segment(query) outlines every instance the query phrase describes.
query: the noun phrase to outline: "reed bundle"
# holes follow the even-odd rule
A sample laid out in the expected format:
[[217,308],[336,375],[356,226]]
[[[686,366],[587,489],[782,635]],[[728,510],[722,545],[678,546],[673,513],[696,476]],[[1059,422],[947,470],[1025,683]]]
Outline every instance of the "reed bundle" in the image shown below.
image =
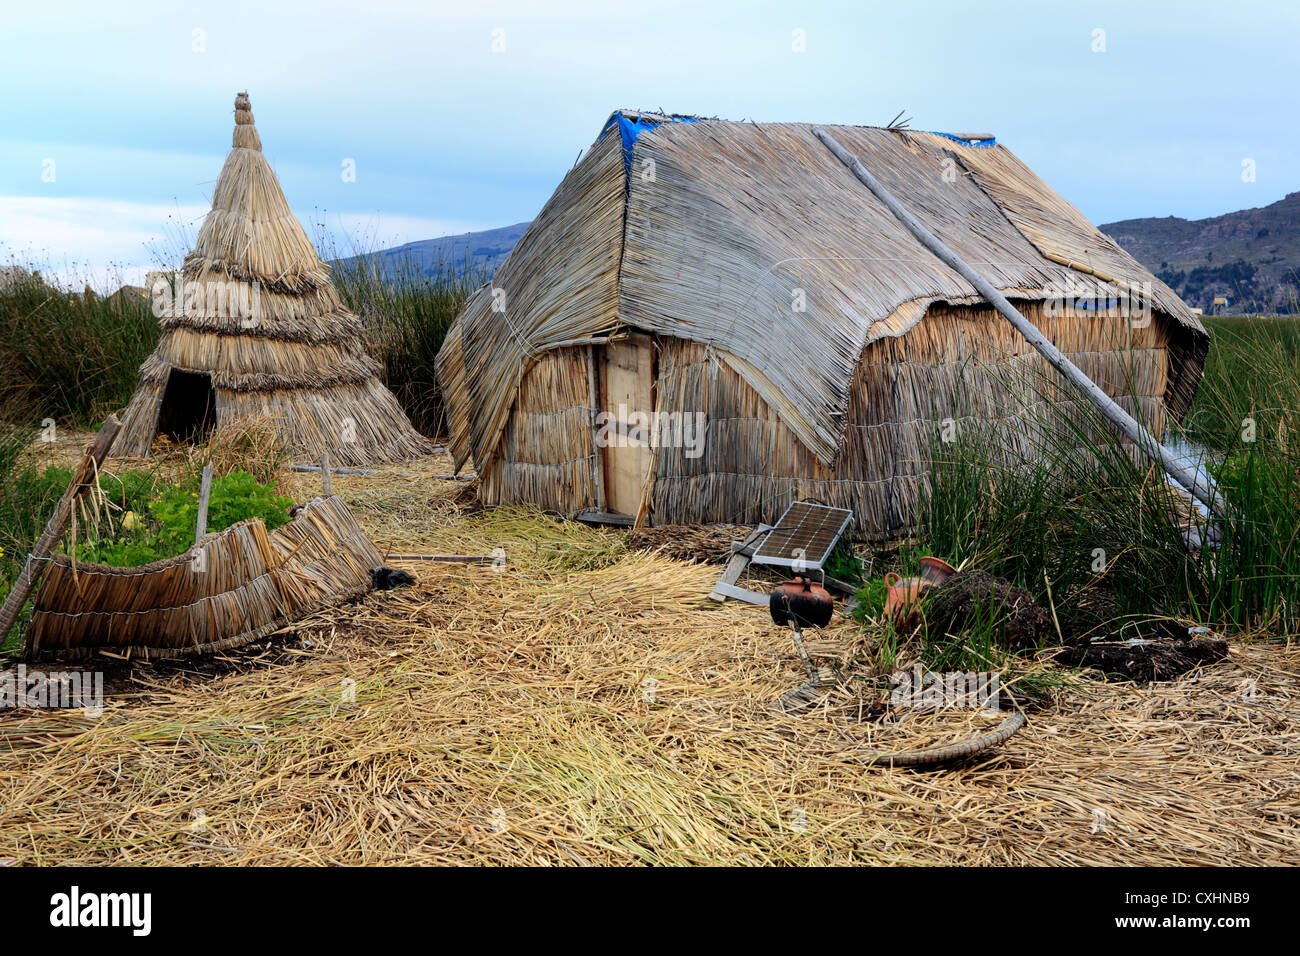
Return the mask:
[[275,413],[295,454],[314,461],[327,452],[336,463],[349,465],[408,460],[432,450],[430,444],[413,429],[395,398],[380,382],[381,367],[363,349],[361,321],[341,304],[329,272],[289,207],[272,169],[262,153],[246,94],[237,96],[234,144],[214,191],[213,206],[171,292],[177,304],[162,314],[159,346],[140,368],[140,386],[123,418],[124,428],[114,453],[125,456],[146,456],[159,430],[164,403],[181,401],[168,397],[167,388],[175,372],[202,376],[211,388],[217,423]]
[[[1042,369],[1043,363],[958,274],[930,253],[843,168],[805,124],[747,124],[701,120],[661,125],[639,135],[624,165],[619,135],[609,129],[568,176],[497,276],[510,304],[505,312],[493,311],[493,289],[480,290],[453,326],[438,362],[458,467],[473,458],[486,502],[527,502],[565,513],[598,506],[599,457],[592,445],[583,389],[596,390],[575,341],[626,327],[653,333],[659,346],[654,412],[707,414],[707,454],[694,460],[669,447],[657,452],[646,490],[651,523],[772,520],[792,497],[812,497],[856,510],[859,533],[891,533],[911,526],[927,435],[943,417],[997,419],[1026,398],[1001,394],[1003,371]],[[1107,393],[1157,425],[1183,416],[1199,379],[1207,347],[1205,330],[1177,297],[1001,147],[965,146],[937,134],[838,126],[832,133],[940,238],[1002,291]],[[1133,323],[1116,309],[1059,309],[1060,301],[1103,284],[1101,299],[1132,292],[1152,313]],[[1077,397],[1063,390],[1033,400],[1073,415]],[[614,179],[626,184],[626,209],[614,208]],[[561,259],[578,263],[567,279],[554,270]]]
[[[447,483],[341,475],[336,484],[367,532],[403,552],[510,553],[508,570],[421,565],[419,586],[383,593],[299,621],[285,643],[223,655],[216,674],[141,665],[107,697],[104,714],[29,710],[0,714],[0,856],[24,864],[559,864],[1266,865],[1292,863],[1300,840],[1300,704],[1294,680],[1300,649],[1280,644],[1236,644],[1228,662],[1158,685],[1100,684],[1064,673],[1061,697],[1032,712],[1020,733],[970,763],[924,770],[864,767],[858,747],[901,749],[956,740],[982,721],[969,713],[895,713],[889,721],[864,720],[879,678],[861,673],[858,695],[797,715],[774,715],[769,702],[804,679],[789,639],[760,608],[704,601],[718,571],[628,549],[625,536],[512,509],[462,514]],[[855,676],[853,661],[877,635],[837,621],[809,642],[817,658]]]
[[371,571],[383,562],[341,499],[332,497],[311,501],[290,523],[269,533],[260,520],[243,522],[203,538],[193,552],[133,569],[77,562],[63,554],[51,559],[35,601],[27,638],[32,656],[75,657],[101,650],[148,659],[232,648],[270,633],[296,617],[365,593],[371,586]]

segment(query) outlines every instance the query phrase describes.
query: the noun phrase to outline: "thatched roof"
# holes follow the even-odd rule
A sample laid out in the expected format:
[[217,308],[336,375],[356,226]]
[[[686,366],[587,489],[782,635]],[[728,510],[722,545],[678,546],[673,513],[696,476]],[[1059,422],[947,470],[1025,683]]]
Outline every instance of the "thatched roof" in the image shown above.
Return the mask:
[[[157,349],[141,367],[142,386],[125,415],[115,454],[146,454],[154,436],[159,405],[172,370],[208,375],[215,390],[219,419],[270,414],[282,417],[287,435],[297,450],[314,458],[327,450],[340,464],[405,459],[427,451],[430,445],[414,431],[398,403],[379,381],[380,365],[363,349],[360,320],[341,304],[327,269],[293,213],[262,150],[246,93],[236,96],[233,146],[215,187],[212,208],[200,229],[195,248],[185,258],[181,274],[190,306],[160,318],[163,333]],[[249,313],[255,301],[258,311],[251,321]]]
[[[471,298],[440,356],[440,377],[449,400],[454,451],[460,464],[472,456],[480,470],[492,456],[524,372],[536,354],[567,340],[600,334],[624,325],[705,343],[752,386],[823,463],[833,463],[843,443],[850,384],[865,346],[880,337],[900,335],[917,323],[933,303],[978,301],[975,289],[921,246],[816,138],[809,123],[759,124],[617,112],[583,160],[570,172],[493,280],[508,304],[499,312],[489,289]],[[1171,318],[1190,374],[1175,373],[1168,401],[1178,414],[1189,403],[1207,340],[1204,329],[1177,296],[1001,146],[939,134],[876,128],[825,127],[931,230],[1011,299],[1040,300],[1097,279],[1127,287],[1147,288],[1155,310]]]
[[137,305],[147,305],[149,300],[148,292],[145,287],[123,283],[117,290],[105,297],[106,301],[116,306]]

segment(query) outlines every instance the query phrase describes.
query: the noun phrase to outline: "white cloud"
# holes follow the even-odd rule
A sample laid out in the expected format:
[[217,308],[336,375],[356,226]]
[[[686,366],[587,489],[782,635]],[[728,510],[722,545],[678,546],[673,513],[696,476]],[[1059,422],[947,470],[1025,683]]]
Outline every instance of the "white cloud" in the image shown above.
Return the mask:
[[0,256],[73,284],[89,283],[102,287],[141,280],[146,270],[161,264],[164,257],[176,257],[179,245],[193,237],[208,207],[193,205],[157,205],[96,198],[0,196]]
[[[40,269],[43,274],[76,288],[86,283],[109,292],[124,282],[140,285],[148,269],[176,266],[192,244],[208,208],[203,205],[141,203],[95,198],[31,197],[0,196],[0,259]],[[414,241],[488,228],[500,223],[482,223],[381,213],[330,213],[323,222],[302,219],[305,228],[324,256],[372,251]]]

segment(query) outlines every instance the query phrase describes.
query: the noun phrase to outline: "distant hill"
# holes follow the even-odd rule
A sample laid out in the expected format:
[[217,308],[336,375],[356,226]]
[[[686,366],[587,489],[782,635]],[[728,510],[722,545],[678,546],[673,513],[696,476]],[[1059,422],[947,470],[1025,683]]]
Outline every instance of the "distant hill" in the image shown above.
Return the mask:
[[489,279],[522,236],[529,223],[522,222],[513,225],[482,231],[417,241],[380,251],[369,256],[390,271],[396,269],[403,270],[413,265],[423,274],[432,276],[440,270],[462,272],[468,263],[473,272],[482,271]]
[[1300,295],[1300,192],[1294,192],[1270,205],[1195,221],[1174,217],[1134,219],[1099,226],[1192,306],[1211,312],[1214,297],[1227,296],[1230,312],[1296,312]]

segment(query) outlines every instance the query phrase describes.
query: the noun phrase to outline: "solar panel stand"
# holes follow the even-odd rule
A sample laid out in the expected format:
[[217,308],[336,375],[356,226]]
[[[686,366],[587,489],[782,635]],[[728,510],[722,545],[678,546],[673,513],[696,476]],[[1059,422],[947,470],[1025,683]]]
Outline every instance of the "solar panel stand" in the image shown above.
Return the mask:
[[761,524],[742,542],[733,542],[732,547],[733,553],[722,577],[715,586],[710,598],[718,602],[724,602],[728,597],[754,604],[767,605],[768,596],[736,586],[742,574],[746,574],[757,543],[770,531],[772,526]]
[[789,568],[794,573],[804,575],[816,570],[824,585],[826,578],[824,566],[852,518],[852,511],[804,501],[794,501],[788,507],[777,523],[758,544],[751,559],[751,564]]

